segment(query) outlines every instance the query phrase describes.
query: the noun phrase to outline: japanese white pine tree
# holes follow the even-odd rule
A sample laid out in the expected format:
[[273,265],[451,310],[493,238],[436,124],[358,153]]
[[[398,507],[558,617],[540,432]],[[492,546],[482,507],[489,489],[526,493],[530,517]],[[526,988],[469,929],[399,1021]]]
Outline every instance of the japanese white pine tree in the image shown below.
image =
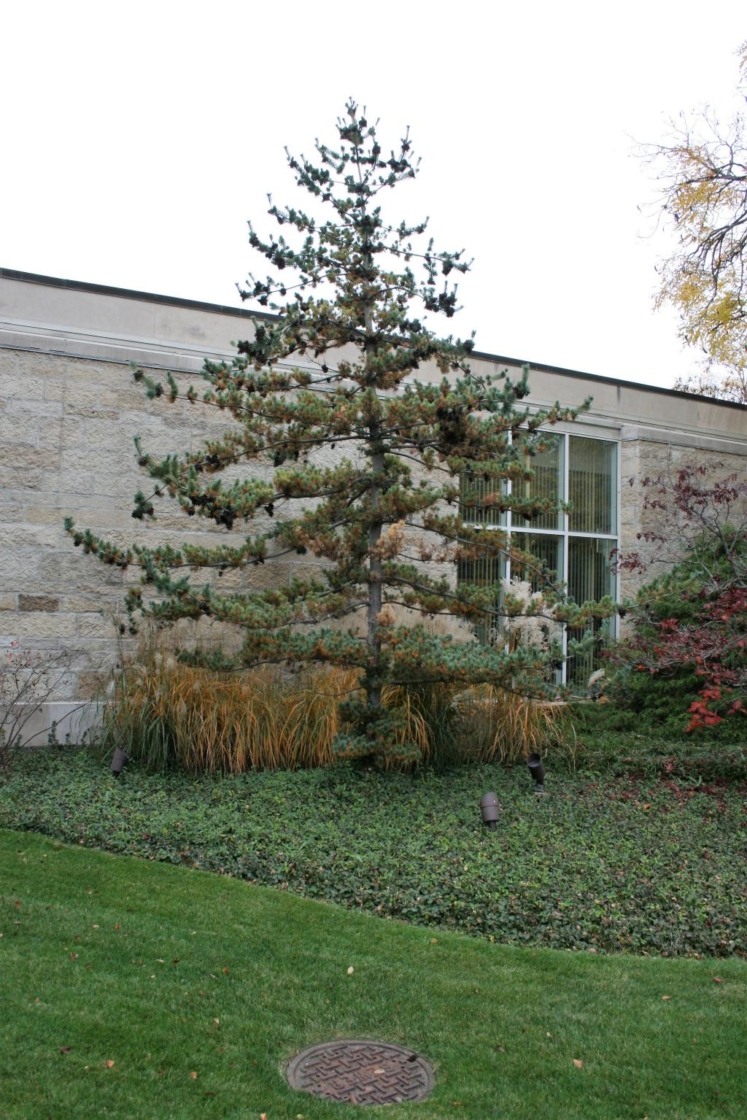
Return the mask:
[[[456,564],[494,560],[512,547],[503,530],[478,527],[509,508],[528,517],[548,508],[548,502],[513,498],[507,481],[531,477],[531,454],[548,443],[547,428],[576,412],[559,406],[540,411],[524,408],[527,383],[474,375],[467,360],[474,343],[436,336],[424,323],[424,312],[451,318],[458,309],[453,276],[469,269],[461,252],[438,252],[424,236],[427,224],[390,224],[381,207],[390,191],[416,176],[409,137],[386,155],[372,123],[350,102],[333,146],[316,142],[316,161],[288,156],[298,186],[311,196],[307,209],[270,207],[280,231],[265,241],[250,227],[250,245],[269,261],[270,276],[251,279],[242,295],[272,314],[259,313],[231,363],[205,361],[206,390],[181,390],[172,374],[160,379],[138,369],[135,374],[150,396],[224,411],[231,422],[222,438],[209,440],[200,451],[156,459],[136,440],[140,465],[153,484],[136,496],[133,517],[152,520],[159,500],[172,499],[190,516],[211,520],[225,529],[226,541],[202,546],[120,548],[66,522],[76,544],[106,563],[141,568],[142,583],[129,594],[128,611],[162,622],[205,616],[241,627],[244,642],[233,666],[322,663],[359,669],[361,688],[341,704],[345,727],[337,745],[345,755],[388,755],[399,715],[381,704],[385,683],[487,682],[522,691],[559,652],[534,645],[485,645],[436,632],[418,620],[448,613],[470,623],[494,617],[501,593],[499,576],[480,587],[455,580]],[[294,551],[317,559],[314,577],[281,586],[223,592],[218,575],[234,568],[248,571]],[[585,611],[563,601],[562,589],[548,585],[531,609],[553,606],[553,617],[583,621]],[[503,595],[504,610],[518,612],[522,605]]]

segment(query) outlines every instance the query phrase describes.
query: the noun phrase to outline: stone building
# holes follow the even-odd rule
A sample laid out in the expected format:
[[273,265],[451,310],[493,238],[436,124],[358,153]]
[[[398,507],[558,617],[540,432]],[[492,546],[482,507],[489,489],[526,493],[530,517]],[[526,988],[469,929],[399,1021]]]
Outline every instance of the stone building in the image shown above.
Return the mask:
[[[144,527],[131,519],[132,497],[143,482],[134,457],[133,436],[139,434],[148,450],[157,455],[192,448],[210,432],[211,421],[180,405],[147,400],[132,378],[131,362],[196,380],[205,357],[231,358],[232,342],[248,334],[252,313],[243,310],[0,269],[0,644],[7,649],[66,653],[65,670],[56,684],[56,700],[39,716],[40,724],[56,719],[62,734],[79,702],[95,695],[117,652],[116,620],[130,575],[83,558],[62,528],[65,516],[120,544],[141,533],[149,542],[198,540],[219,531],[172,514]],[[534,462],[535,491],[572,501],[572,512],[506,526],[554,569],[579,601],[611,593],[621,598],[634,589],[612,573],[608,559],[613,548],[633,549],[644,524],[640,479],[687,460],[718,464],[720,473],[747,472],[747,408],[703,397],[541,365],[530,366],[531,403],[574,405],[591,396],[591,408],[572,424],[560,425],[555,448]],[[473,368],[519,376],[519,361],[477,353]],[[266,570],[265,579],[285,580],[305,563],[301,557]],[[460,573],[460,577],[494,579],[496,571]],[[225,416],[213,422],[222,431]]]

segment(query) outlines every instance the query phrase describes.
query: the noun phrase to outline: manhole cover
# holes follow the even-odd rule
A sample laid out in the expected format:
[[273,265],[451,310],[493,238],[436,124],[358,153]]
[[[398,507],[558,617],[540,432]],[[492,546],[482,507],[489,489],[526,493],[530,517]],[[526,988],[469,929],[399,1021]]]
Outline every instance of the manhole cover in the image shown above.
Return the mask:
[[383,1105],[424,1099],[430,1092],[434,1083],[433,1069],[427,1061],[416,1054],[398,1046],[374,1041],[356,1040],[340,1040],[310,1047],[298,1054],[287,1067],[287,1078],[292,1088],[335,1101],[366,1105]]

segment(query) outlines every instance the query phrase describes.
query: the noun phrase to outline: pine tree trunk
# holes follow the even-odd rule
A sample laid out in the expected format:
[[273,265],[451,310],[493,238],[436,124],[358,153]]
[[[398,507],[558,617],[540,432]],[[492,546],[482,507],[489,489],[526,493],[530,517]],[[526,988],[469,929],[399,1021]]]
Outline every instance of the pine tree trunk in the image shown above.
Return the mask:
[[[369,528],[368,538],[369,548],[369,573],[367,633],[368,646],[367,699],[368,707],[377,708],[381,706],[381,642],[379,634],[379,617],[382,607],[382,561],[375,551],[382,533],[382,523],[374,519]],[[376,451],[371,458],[375,478],[384,471],[384,452]],[[379,486],[375,481],[370,492],[372,515],[377,512],[379,499]]]
[[[373,480],[370,492],[370,506],[372,518],[368,533],[369,555],[369,577],[367,623],[368,667],[366,678],[366,696],[369,709],[379,709],[381,705],[382,684],[381,673],[381,641],[379,631],[379,617],[382,607],[382,562],[376,551],[382,533],[383,523],[375,517],[379,507],[380,488],[378,480],[383,476],[385,467],[384,452],[381,446],[381,435],[378,402],[375,388],[371,385],[372,413],[369,429],[369,444],[372,450],[371,461]],[[370,304],[366,303],[364,307],[364,319],[367,338],[363,351],[368,355],[376,348],[371,337],[373,330],[373,316]],[[369,252],[364,257],[367,267],[371,268],[374,262]]]

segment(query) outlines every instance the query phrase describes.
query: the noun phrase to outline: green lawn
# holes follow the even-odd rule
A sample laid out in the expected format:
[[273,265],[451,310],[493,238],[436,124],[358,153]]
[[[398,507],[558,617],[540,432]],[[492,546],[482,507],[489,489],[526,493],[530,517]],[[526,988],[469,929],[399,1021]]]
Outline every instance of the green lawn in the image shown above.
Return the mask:
[[361,1110],[292,1092],[284,1083],[282,1065],[304,1045],[339,1037],[375,1037],[408,1045],[436,1063],[438,1085],[428,1102],[398,1106],[386,1114],[430,1120],[513,1118],[524,1120],[649,1120],[745,1116],[746,964],[740,960],[672,960],[504,947],[471,938],[382,920],[216,875],[74,847],[31,834],[0,832],[0,1007],[0,1115],[5,1120],[78,1120],[105,1117],[148,1120],[225,1117],[319,1120],[361,1118]]

